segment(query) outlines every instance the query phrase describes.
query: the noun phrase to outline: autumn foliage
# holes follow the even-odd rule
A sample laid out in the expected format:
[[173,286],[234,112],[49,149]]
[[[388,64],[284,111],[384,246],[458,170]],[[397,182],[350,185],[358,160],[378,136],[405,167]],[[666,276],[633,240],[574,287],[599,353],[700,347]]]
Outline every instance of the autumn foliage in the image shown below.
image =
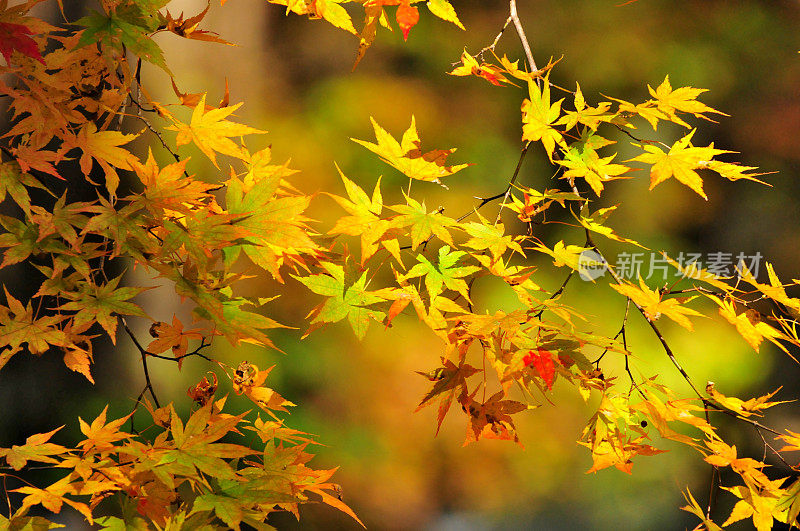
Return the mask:
[[[402,194],[382,190],[380,179],[352,175],[336,166],[341,186],[326,193],[342,210],[330,227],[314,222],[315,197],[303,191],[290,165],[272,162],[270,149],[249,150],[247,140],[265,134],[268,124],[242,124],[235,115],[242,103],[210,101],[203,86],[183,94],[184,82],[173,78],[174,99],[154,102],[141,70],[155,67],[171,75],[168,59],[151,37],[163,31],[213,47],[235,39],[202,29],[207,10],[188,16],[170,14],[166,0],[107,0],[86,17],[53,25],[28,14],[40,0],[17,5],[0,2],[0,50],[5,60],[0,92],[7,103],[0,170],[2,269],[29,263],[38,273],[36,293],[26,301],[7,282],[0,311],[0,369],[13,357],[54,355],[93,384],[94,345],[102,338],[133,342],[140,356],[144,386],[129,416],[77,420],[83,439],[69,442],[55,429],[0,449],[0,471],[12,508],[0,520],[4,527],[57,527],[43,514],[74,510],[100,528],[264,528],[271,513],[286,510],[300,517],[302,503],[322,501],[358,520],[331,479],[335,471],[313,468],[313,436],[291,428],[290,401],[269,387],[269,369],[243,359],[233,367],[206,354],[213,342],[248,343],[282,351],[269,330],[289,327],[280,321],[281,299],[253,297],[240,286],[255,275],[311,292],[318,305],[308,309],[303,336],[327,325],[348,326],[359,339],[392,326],[399,319],[415,319],[440,339],[441,349],[419,373],[430,382],[418,410],[434,404],[437,431],[448,414],[461,415],[466,427],[465,444],[494,438],[523,445],[515,427],[520,418],[554,399],[554,388],[568,388],[597,408],[577,441],[592,454],[590,473],[613,467],[630,474],[639,457],[658,455],[665,439],[690,447],[713,468],[712,490],[723,488],[737,500],[730,515],[715,514],[686,489],[686,507],[708,530],[747,518],[764,531],[776,521],[795,525],[800,511],[800,467],[783,454],[800,450],[800,435],[761,421],[769,408],[791,400],[773,400],[775,393],[745,400],[693,381],[676,356],[662,323],[670,320],[691,333],[696,318],[716,315],[719,326],[732,326],[756,352],[769,342],[791,357],[800,343],[797,327],[800,302],[785,291],[800,281],[783,282],[767,264],[767,279],[759,279],[741,262],[731,279],[663,256],[681,279],[667,286],[623,278],[602,256],[608,240],[636,249],[644,246],[614,231],[608,222],[616,207],[603,202],[604,191],[629,179],[649,179],[649,189],[673,178],[707,200],[704,179],[761,181],[763,173],[734,161],[731,149],[692,143],[697,128],[726,115],[700,102],[703,89],[673,86],[668,76],[632,103],[593,91],[588,101],[579,83],[556,84],[559,59],[537,66],[512,0],[504,30],[480,50],[467,50],[448,67],[449,74],[519,92],[521,141],[519,159],[512,162],[506,188],[457,218],[425,204],[426,190],[439,186],[459,194],[458,172],[469,166],[454,149],[426,144],[412,115],[406,131],[388,131],[373,119],[374,139],[352,139],[409,180]],[[320,19],[354,35],[354,67],[364,60],[378,33],[397,27],[410,40],[420,17],[430,14],[464,29],[448,0],[270,0],[289,15]],[[612,289],[626,315],[616,336],[595,334],[581,308],[563,303],[562,296],[590,265],[606,272],[593,289]],[[189,361],[206,364],[209,373],[186,392],[193,413],[182,419],[173,404],[161,404],[147,368],[153,358],[174,361],[176,371]],[[193,304],[192,319],[154,322],[134,299],[154,284],[133,284],[125,274],[109,275],[111,265],[143,272]],[[685,379],[685,389],[671,389],[641,366],[626,340],[626,325],[642,318],[652,330],[653,343]],[[760,433],[788,470],[767,470],[763,456],[742,457],[714,420],[723,414]],[[556,173],[550,188],[529,188],[520,172],[522,161],[531,150],[543,150]],[[490,314],[472,292],[477,282],[513,291],[518,305]],[[567,213],[573,242],[540,240],[539,225]],[[60,480],[40,486],[27,482],[24,474],[33,464],[60,470]],[[494,54],[498,40],[520,37],[526,56],[516,60]],[[181,147],[197,147],[218,171],[199,176]],[[225,412],[230,393],[250,399],[254,411],[241,414]],[[563,284],[549,292],[539,284],[544,269],[563,270]],[[650,139],[667,122],[684,129],[668,143]],[[624,359],[625,375],[605,375],[604,363]],[[137,337],[129,321],[147,321],[151,338]],[[623,161],[616,143],[628,142],[638,155]],[[733,486],[718,487],[722,468],[739,478]],[[75,199],[76,191],[89,188],[92,198]],[[247,433],[257,435],[258,445],[243,444]]]

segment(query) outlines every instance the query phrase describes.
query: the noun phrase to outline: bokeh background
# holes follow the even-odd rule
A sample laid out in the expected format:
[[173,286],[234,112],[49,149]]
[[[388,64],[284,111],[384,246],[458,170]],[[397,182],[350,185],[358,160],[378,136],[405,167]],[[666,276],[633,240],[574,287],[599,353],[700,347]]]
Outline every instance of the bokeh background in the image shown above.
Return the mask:
[[[277,364],[269,379],[278,392],[299,405],[287,419],[289,425],[318,435],[316,467],[341,467],[336,476],[345,498],[370,529],[671,529],[695,526],[689,515],[678,510],[686,486],[704,503],[710,471],[698,455],[657,440],[669,453],[635,460],[632,477],[612,469],[589,475],[590,453],[575,443],[593,410],[575,395],[557,385],[553,402],[520,417],[519,430],[526,449],[493,440],[462,447],[465,419],[454,409],[435,438],[435,407],[413,412],[430,383],[413,372],[436,368],[443,345],[411,316],[400,316],[391,330],[374,325],[363,342],[356,341],[346,324],[330,326],[301,341],[299,329],[270,334],[287,355],[245,346],[234,350],[220,343],[210,354],[232,365],[244,358],[262,367]],[[601,201],[604,206],[621,204],[611,223],[618,231],[656,250],[760,254],[770,258],[782,279],[798,278],[800,251],[800,41],[800,1],[643,0],[619,7],[614,0],[518,1],[520,14],[538,63],[564,56],[552,75],[556,83],[573,88],[576,79],[592,104],[606,95],[637,102],[648,98],[647,84],[656,87],[668,74],[673,85],[709,88],[702,101],[731,115],[713,123],[700,122],[694,143],[738,151],[741,162],[776,173],[765,178],[773,187],[706,178],[707,202],[672,179],[649,193],[647,174],[609,185]],[[520,89],[495,87],[480,79],[446,76],[465,48],[473,53],[492,41],[508,15],[505,1],[453,2],[467,32],[424,13],[405,44],[399,31],[382,31],[356,71],[350,73],[356,44],[352,36],[321,21],[308,21],[259,0],[230,0],[223,8],[214,3],[202,26],[239,45],[231,47],[158,36],[182,92],[208,92],[209,101],[219,101],[228,78],[232,103],[244,101],[239,120],[269,131],[266,139],[248,141],[253,148],[271,143],[274,159],[301,170],[292,183],[303,191],[344,193],[333,163],[367,190],[381,174],[385,202],[399,204],[405,179],[348,138],[373,139],[370,115],[397,137],[415,116],[425,148],[459,148],[450,160],[475,164],[449,180],[449,192],[435,185],[415,185],[415,196],[455,217],[469,210],[476,200],[501,192],[513,171],[521,149]],[[97,386],[66,370],[57,356],[15,357],[0,375],[0,445],[7,446],[34,432],[96,416],[108,401],[114,414],[127,414],[143,385],[137,353],[122,337],[118,347],[96,353]],[[757,395],[783,384],[782,400],[799,396],[798,367],[766,344],[757,355],[719,319],[698,319],[693,334],[664,324],[671,345],[697,383],[712,379],[726,394]],[[620,325],[625,305],[614,291],[574,281],[565,300],[591,316],[585,330],[613,335]],[[628,339],[642,372],[659,375],[681,393],[689,392],[637,315],[632,315]],[[285,286],[256,278],[250,287],[268,297],[280,293],[278,321],[299,327],[318,299],[290,278]],[[162,401],[174,400],[188,410],[185,390],[213,367],[192,359],[178,375],[173,364],[153,361],[151,368]],[[281,529],[357,529],[357,524],[325,505],[306,505],[299,524],[280,514],[271,523]],[[541,149],[534,149],[525,160],[519,183],[541,189],[557,186]],[[163,321],[188,312],[161,287],[141,296],[149,315]],[[158,102],[176,102],[166,75],[150,68],[142,80]],[[478,285],[476,299],[489,311],[514,305],[511,294]],[[323,233],[340,211],[334,202],[321,192],[311,208]],[[762,454],[755,434],[720,420],[726,433],[745,451]],[[538,236],[549,242],[583,243],[582,234],[547,225]],[[800,419],[791,405],[771,413],[772,424],[800,430]],[[536,281],[554,290],[564,275],[547,273],[549,260],[543,255],[530,258],[545,270]],[[509,30],[497,47],[498,53],[523,58],[517,35]],[[192,16],[207,5],[199,0],[174,0],[168,10]],[[194,152],[192,171],[211,180],[225,178]],[[675,141],[684,130],[663,126],[649,137]],[[716,517],[724,519],[731,504],[721,494]],[[611,364],[605,374],[625,378],[622,367]],[[67,6],[75,18],[86,5]],[[635,154],[620,144],[620,159]],[[144,337],[150,324],[142,322],[136,331]],[[234,407],[249,407],[233,396]]]

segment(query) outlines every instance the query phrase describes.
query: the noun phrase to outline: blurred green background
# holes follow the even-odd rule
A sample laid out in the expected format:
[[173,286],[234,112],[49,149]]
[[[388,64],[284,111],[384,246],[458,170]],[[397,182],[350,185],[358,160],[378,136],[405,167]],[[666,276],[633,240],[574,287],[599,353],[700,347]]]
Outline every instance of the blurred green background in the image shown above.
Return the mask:
[[[270,334],[287,355],[250,347],[232,349],[220,343],[211,354],[233,365],[244,358],[262,367],[277,364],[269,380],[286,398],[298,404],[286,423],[318,436],[316,468],[341,467],[334,479],[343,486],[344,499],[371,529],[673,529],[696,525],[679,507],[687,486],[704,505],[710,471],[699,455],[656,439],[669,453],[635,460],[632,477],[612,469],[589,475],[590,453],[575,443],[594,406],[557,384],[552,404],[520,416],[518,428],[526,450],[505,442],[485,441],[462,448],[466,420],[455,407],[435,439],[435,407],[412,413],[430,383],[413,372],[437,367],[443,344],[412,317],[403,315],[389,331],[375,325],[360,344],[345,324],[330,326],[301,341],[298,329]],[[230,47],[158,36],[181,92],[208,92],[209,101],[219,101],[228,77],[232,103],[243,101],[238,120],[270,132],[264,140],[247,140],[251,148],[271,144],[276,163],[289,159],[300,172],[292,182],[302,191],[344,193],[333,162],[351,179],[370,191],[380,174],[386,204],[399,204],[405,179],[348,138],[373,139],[370,115],[397,137],[407,128],[413,113],[425,148],[459,148],[450,161],[476,164],[448,180],[449,192],[433,184],[415,184],[413,196],[455,217],[470,210],[475,200],[501,192],[514,170],[521,146],[520,105],[525,93],[512,87],[498,88],[480,79],[446,76],[465,48],[473,53],[491,42],[509,14],[507,1],[453,2],[467,32],[424,13],[405,44],[399,31],[382,30],[355,73],[350,73],[356,42],[352,36],[321,21],[308,21],[259,0],[231,0],[222,8],[215,2],[202,26],[239,45]],[[590,104],[607,95],[639,103],[669,74],[673,87],[690,85],[709,89],[701,101],[731,115],[714,124],[700,121],[694,143],[738,151],[741,162],[777,173],[766,178],[774,187],[706,178],[707,202],[672,179],[649,193],[647,175],[610,184],[597,205],[621,205],[610,224],[650,248],[679,252],[759,252],[773,261],[782,280],[798,277],[800,201],[800,68],[797,1],[641,1],[620,7],[614,0],[518,1],[520,14],[538,63],[563,56],[551,79],[571,89],[578,80]],[[41,359],[15,357],[0,377],[0,446],[18,442],[25,435],[96,415],[109,400],[117,414],[127,414],[143,384],[137,352],[122,338],[118,348],[97,354],[96,387],[65,370],[57,356]],[[664,325],[669,341],[696,382],[715,381],[719,390],[746,397],[784,384],[781,400],[798,397],[798,367],[766,345],[756,355],[728,325],[715,318],[697,320],[695,333]],[[614,291],[575,280],[565,300],[591,317],[584,330],[614,335],[621,323],[625,305]],[[644,374],[659,374],[681,394],[690,393],[637,315],[631,316],[628,342]],[[318,299],[289,277],[285,286],[259,279],[251,287],[267,296],[282,294],[271,317],[298,328]],[[173,364],[153,362],[151,370],[162,401],[174,400],[188,408],[185,390],[212,367],[199,360],[189,361],[178,375]],[[272,523],[281,529],[357,529],[356,523],[324,505],[303,506],[300,524],[279,514]],[[554,187],[551,168],[539,146],[528,155],[518,181],[534,188]],[[162,288],[140,298],[149,314],[160,321],[188,312]],[[142,78],[157,102],[176,102],[166,75],[150,68]],[[341,210],[321,192],[310,209],[324,233]],[[743,450],[762,456],[755,434],[721,420],[724,432]],[[515,304],[511,294],[478,285],[477,300],[490,311]],[[583,244],[582,234],[548,226],[538,235],[546,241]],[[800,431],[800,420],[790,405],[772,413],[773,424]],[[547,256],[529,257],[545,271],[536,282],[555,290],[565,273],[550,275]],[[523,58],[517,35],[510,30],[499,42],[497,53]],[[193,15],[206,7],[203,1],[177,0],[167,6],[173,14]],[[224,178],[196,152],[190,170],[210,180]],[[673,141],[685,132],[665,126],[649,137]],[[721,522],[730,509],[723,492],[715,513]],[[43,371],[55,375],[48,389],[37,388]],[[626,378],[621,366],[609,365],[605,374]],[[620,160],[635,155],[620,142]],[[142,322],[137,331],[144,337],[150,324]],[[238,408],[248,407],[244,400],[232,398]],[[489,206],[483,215],[494,216],[497,208]]]

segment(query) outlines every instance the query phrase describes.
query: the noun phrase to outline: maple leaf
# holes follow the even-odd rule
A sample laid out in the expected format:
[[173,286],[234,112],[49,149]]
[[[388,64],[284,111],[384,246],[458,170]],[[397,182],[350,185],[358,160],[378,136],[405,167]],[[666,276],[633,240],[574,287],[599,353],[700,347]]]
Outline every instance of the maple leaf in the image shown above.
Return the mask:
[[763,173],[747,173],[758,168],[738,164],[719,161],[715,160],[710,160],[706,166],[707,169],[717,172],[721,176],[731,181],[735,181],[743,179],[749,180],[770,186],[771,185],[756,178],[756,177],[769,174],[771,172]]
[[616,209],[618,205],[606,208],[602,208],[591,214],[585,209],[576,217],[583,227],[591,231],[602,235],[612,240],[624,243],[628,243],[644,248],[644,246],[633,240],[622,237],[615,233],[613,229],[604,225],[606,220]]
[[452,166],[446,164],[446,158],[456,150],[455,148],[447,150],[434,150],[424,154],[420,148],[421,143],[417,131],[413,114],[410,127],[404,132],[401,142],[398,142],[372,118],[370,118],[376,136],[377,144],[351,138],[355,142],[365,147],[374,153],[380,156],[383,161],[392,166],[405,175],[413,179],[433,182],[441,184],[440,178],[452,175],[469,166],[471,164],[463,164]]
[[196,29],[205,16],[210,8],[210,1],[204,10],[197,14],[184,20],[182,13],[176,20],[168,10],[165,15],[166,23],[166,30],[188,39],[213,42],[233,46],[233,44],[219,37],[218,33]]
[[515,195],[511,196],[513,202],[503,205],[517,213],[520,220],[526,223],[530,222],[532,218],[538,214],[546,211],[553,202],[557,202],[563,207],[565,207],[565,201],[569,200],[578,201],[586,201],[585,199],[571,192],[564,192],[557,190],[546,190],[543,192],[529,188],[522,188],[523,194],[523,202]]
[[[160,354],[168,349],[172,350],[173,354],[176,358],[180,358],[186,354],[189,340],[202,340],[203,336],[199,329],[184,330],[182,322],[174,315],[171,325],[164,322],[157,322],[152,325],[150,331],[150,335],[155,338],[147,347],[145,351],[155,354]],[[179,370],[183,360],[178,361]]]
[[0,53],[5,59],[7,64],[11,65],[11,59],[13,51],[17,51],[26,56],[34,59],[45,65],[45,62],[36,43],[30,36],[32,32],[30,28],[24,25],[2,22],[0,22]]
[[107,414],[108,406],[105,406],[102,412],[89,424],[79,417],[79,421],[81,432],[88,438],[77,445],[83,448],[84,454],[92,450],[99,452],[105,452],[114,448],[114,442],[125,439],[130,438],[130,434],[118,430],[129,418],[133,413],[127,415],[121,418],[107,422]]
[[197,180],[186,174],[186,160],[182,160],[159,169],[159,168],[150,150],[146,163],[142,164],[138,161],[133,161],[132,166],[144,187],[143,197],[139,195],[129,196],[128,200],[139,202],[146,206],[154,215],[163,216],[166,210],[187,214],[193,209],[206,205],[207,201],[212,197],[211,190],[215,189],[217,185]]
[[465,28],[458,18],[455,10],[448,0],[428,0],[426,4],[431,13],[443,20],[450,22],[454,24],[461,29],[465,31]]
[[739,272],[741,279],[754,287],[765,296],[779,303],[787,308],[791,314],[800,313],[800,299],[789,297],[786,292],[785,288],[776,274],[773,265],[767,261],[766,266],[768,276],[769,284],[765,284],[757,281],[753,274],[744,264],[740,263],[737,268]]
[[502,86],[503,83],[509,83],[508,79],[503,76],[503,70],[495,65],[487,63],[480,63],[470,54],[465,49],[461,57],[461,65],[452,70],[448,75],[461,76],[466,76],[475,75],[484,79],[496,86]]
[[66,138],[59,153],[61,155],[74,148],[81,149],[80,165],[81,171],[88,177],[92,168],[92,159],[96,160],[104,171],[106,176],[106,186],[110,194],[114,195],[119,183],[119,178],[114,167],[126,170],[132,170],[132,162],[137,159],[132,153],[120,147],[136,138],[139,134],[126,134],[116,131],[99,131],[94,123],[90,122],[81,127],[80,131],[76,135]]
[[700,518],[708,531],[722,531],[722,528],[707,517],[706,510],[700,507],[699,503],[695,499],[688,488],[684,494],[684,498],[689,505],[680,508],[683,510],[689,512]]
[[469,301],[468,287],[463,278],[479,270],[478,266],[457,266],[458,261],[468,253],[461,251],[451,251],[447,244],[439,248],[437,265],[433,263],[420,253],[417,257],[418,262],[403,276],[403,280],[424,276],[425,285],[429,296],[433,301],[445,288],[456,291]]
[[596,107],[587,106],[579,84],[576,82],[577,88],[574,97],[574,101],[575,111],[565,111],[565,114],[558,121],[555,125],[564,125],[567,130],[574,128],[579,123],[585,125],[595,132],[600,123],[612,121],[614,114],[608,112],[612,104],[609,102],[602,102]]
[[62,180],[66,180],[58,172],[52,163],[58,163],[60,159],[59,155],[55,152],[44,149],[38,149],[29,145],[20,145],[11,149],[22,171],[27,172],[33,169],[53,176]]
[[60,310],[74,311],[78,312],[73,316],[73,322],[76,326],[96,322],[102,326],[108,334],[115,345],[116,339],[117,315],[130,315],[142,317],[146,317],[144,311],[137,305],[127,300],[148,289],[143,287],[129,287],[117,288],[122,277],[121,275],[99,286],[89,282],[83,282],[78,292],[62,294],[66,298],[72,300],[59,306]]
[[531,349],[523,358],[523,362],[525,366],[534,367],[539,375],[544,381],[549,391],[552,389],[555,373],[555,364],[551,352],[545,349],[540,347],[535,354]]
[[651,174],[650,190],[660,183],[672,177],[689,187],[705,199],[708,199],[702,187],[702,179],[695,170],[707,168],[715,155],[730,152],[725,150],[714,149],[713,143],[706,147],[696,147],[691,145],[691,139],[696,130],[692,131],[676,142],[670,148],[666,154],[660,147],[648,144],[640,146],[647,152],[629,160],[644,162],[652,165]]
[[521,446],[511,415],[529,409],[525,403],[509,400],[504,400],[504,391],[500,391],[482,403],[476,401],[471,397],[463,397],[462,405],[469,416],[469,424],[467,428],[467,435],[463,444],[465,446],[482,438],[513,441]]
[[787,349],[778,340],[787,338],[786,336],[761,319],[760,313],[754,309],[748,309],[738,314],[732,300],[729,297],[722,300],[714,296],[706,295],[719,306],[719,313],[723,317],[730,323],[735,326],[739,333],[756,352],[759,352],[760,345],[765,337],[782,349]]
[[10,448],[0,448],[0,457],[5,457],[6,461],[13,469],[18,471],[25,467],[28,461],[34,461],[48,463],[57,463],[59,461],[50,456],[66,453],[67,449],[63,446],[48,442],[51,437],[64,427],[63,426],[46,433],[35,434],[27,438],[23,446],[14,445]]
[[120,53],[128,51],[157,66],[172,75],[165,62],[161,48],[156,44],[148,34],[155,31],[159,25],[157,10],[161,7],[158,2],[151,6],[155,9],[149,12],[144,9],[146,4],[136,4],[120,5],[106,16],[96,11],[76,21],[75,24],[86,27],[81,36],[77,46],[84,46],[99,43]]
[[[730,492],[740,499],[734,506],[729,517],[723,524],[723,528],[742,519],[752,518],[754,527],[759,531],[769,531],[774,528],[774,519],[783,520],[780,515],[782,509],[778,506],[779,498],[775,493],[768,491],[760,491],[748,486],[739,485],[732,487],[720,487]],[[781,478],[772,483],[781,483],[785,480]]]
[[233,385],[234,391],[238,394],[244,394],[263,409],[271,416],[277,420],[273,411],[279,411],[288,412],[287,408],[296,405],[287,400],[271,388],[261,385],[265,382],[268,375],[274,367],[274,365],[264,370],[259,370],[257,366],[244,361],[238,366],[234,376]]
[[170,116],[174,124],[166,129],[178,132],[176,141],[177,147],[193,142],[212,162],[218,168],[215,152],[224,154],[246,160],[249,156],[243,147],[233,142],[230,138],[251,134],[263,134],[267,132],[255,128],[226,120],[226,118],[236,111],[243,103],[240,103],[229,107],[214,109],[206,112],[205,99],[207,94],[204,94],[193,111],[190,124],[186,125],[176,120]]
[[543,88],[540,88],[536,81],[528,80],[529,99],[525,99],[522,105],[523,140],[532,141],[541,141],[551,161],[553,160],[553,152],[557,144],[567,149],[562,133],[553,127],[557,122],[560,115],[563,98],[552,104],[550,102],[550,95],[549,74],[544,79]]
[[618,108],[615,120],[630,128],[636,128],[629,123],[629,118],[635,116],[639,116],[647,121],[653,127],[654,131],[657,130],[658,121],[669,118],[663,112],[658,109],[655,103],[651,100],[644,103],[635,105],[629,102],[615,98],[610,97],[608,98],[618,103]]
[[608,467],[612,466],[630,475],[633,465],[632,459],[638,455],[651,456],[664,452],[646,443],[649,438],[632,417],[632,411],[627,397],[619,394],[604,393],[597,411],[585,428],[579,444],[591,449],[592,453],[593,465],[586,473],[593,473]]
[[727,116],[726,114],[716,110],[696,100],[697,96],[708,90],[704,89],[699,89],[691,87],[683,87],[673,90],[669,81],[669,76],[666,76],[664,81],[655,90],[648,84],[648,89],[651,95],[655,99],[658,109],[666,115],[670,120],[683,126],[689,128],[689,125],[677,116],[676,112],[685,112],[712,122],[714,121],[704,115],[707,113],[715,113]]
[[198,470],[211,477],[223,480],[236,480],[236,472],[224,458],[233,459],[242,457],[255,453],[251,448],[229,443],[215,443],[237,427],[244,415],[211,416],[215,402],[210,402],[193,413],[185,425],[171,406],[170,429],[175,447],[163,453],[159,461],[167,469],[173,467],[178,470],[185,470],[187,466]]
[[74,342],[64,349],[64,355],[63,359],[66,366],[70,369],[83,375],[93,384],[95,383],[90,371],[91,364],[93,360],[91,349],[91,343],[87,341],[88,348],[84,348]]
[[651,291],[640,276],[638,288],[632,284],[625,282],[621,284],[611,284],[610,287],[621,294],[629,298],[638,306],[642,308],[648,320],[655,320],[664,315],[668,317],[685,328],[691,331],[693,327],[687,316],[702,316],[699,312],[681,305],[697,298],[691,297],[682,302],[676,298],[663,299],[663,295],[658,291]]
[[306,218],[303,213],[311,202],[310,196],[289,194],[281,190],[282,179],[296,172],[285,165],[270,165],[270,152],[268,149],[252,154],[248,166],[249,170],[243,180],[233,176],[226,183],[226,205],[229,213],[238,217],[235,224],[247,232],[242,236],[246,242],[230,246],[225,249],[226,263],[232,263],[241,249],[254,263],[270,272],[279,282],[283,282],[279,268],[287,261],[301,261],[301,254],[313,254],[320,248],[310,237]]
[[337,164],[337,169],[345,186],[348,198],[328,194],[351,215],[340,217],[328,234],[343,234],[355,236],[361,236],[361,261],[362,265],[374,254],[378,247],[378,242],[394,224],[380,218],[383,208],[383,201],[380,189],[380,177],[377,181],[371,198],[357,185],[343,174]]
[[27,306],[23,306],[21,302],[13,297],[4,286],[8,308],[0,306],[0,344],[9,346],[13,350],[19,348],[23,343],[27,343],[29,352],[38,355],[44,353],[51,346],[66,346],[67,340],[65,333],[58,326],[65,317],[56,315],[45,316],[38,319],[34,318],[32,303],[28,301]]
[[458,366],[448,359],[442,358],[443,366],[429,373],[416,372],[431,381],[435,382],[432,388],[423,398],[414,412],[418,411],[430,404],[433,399],[441,395],[437,416],[437,434],[457,392],[463,391],[466,387],[466,379],[479,371],[478,369],[462,362]]
[[578,142],[571,144],[564,154],[563,159],[555,162],[567,169],[561,177],[573,184],[576,177],[583,178],[599,197],[604,187],[604,183],[612,180],[625,179],[623,175],[631,170],[627,166],[611,162],[616,156],[616,153],[606,157],[601,157],[596,150],[614,142],[586,131]]
[[311,275],[306,277],[292,276],[314,293],[328,297],[324,303],[318,306],[309,313],[309,317],[313,315],[312,324],[334,323],[347,318],[354,332],[359,339],[364,338],[371,318],[381,322],[384,317],[384,313],[367,307],[384,300],[366,289],[367,271],[363,272],[355,282],[349,283],[346,278],[344,267],[330,262],[321,262],[321,267],[325,270],[326,274]]
[[396,15],[396,19],[400,27],[403,34],[404,40],[407,40],[410,30],[419,22],[419,12],[417,8],[410,5],[410,0],[401,0],[397,9]]
[[744,401],[738,398],[726,396],[716,390],[714,382],[708,382],[706,386],[706,391],[713,399],[724,407],[744,417],[748,417],[752,415],[762,416],[761,411],[783,403],[789,403],[793,401],[779,401],[769,402],[768,400],[778,392],[782,388],[779,388],[774,391],[763,396]]
[[586,257],[591,255],[589,253],[595,252],[592,248],[570,245],[565,246],[563,241],[557,242],[552,250],[542,244],[536,244],[532,249],[549,255],[554,258],[554,266],[560,267],[565,265],[580,273],[584,273],[587,267],[597,265],[586,260]]
[[401,215],[393,219],[393,224],[401,228],[410,228],[411,244],[412,251],[416,249],[420,243],[427,240],[434,235],[450,246],[454,245],[448,228],[458,225],[455,220],[442,214],[439,210],[428,212],[424,201],[420,203],[406,195],[406,205],[397,205],[388,207]]
[[5,162],[0,165],[0,202],[4,200],[7,194],[18,204],[26,214],[30,214],[30,207],[31,203],[30,196],[27,190],[28,187],[49,190],[30,174],[22,171],[20,165],[13,162]]
[[[32,506],[41,504],[45,508],[54,513],[59,513],[65,503],[79,512],[88,520],[89,524],[93,523],[91,511],[87,505],[83,503],[75,501],[65,496],[67,494],[75,494],[75,486],[70,483],[70,477],[64,477],[46,488],[42,489],[30,486],[25,486],[8,492],[17,492],[28,495],[23,500],[20,509],[16,512],[23,514]],[[49,521],[47,527],[51,527]]]
[[524,252],[514,236],[504,234],[504,227],[502,223],[490,224],[479,214],[480,223],[472,222],[462,225],[462,229],[472,237],[463,246],[478,250],[488,250],[491,254],[494,260],[498,259],[508,248],[524,256]]

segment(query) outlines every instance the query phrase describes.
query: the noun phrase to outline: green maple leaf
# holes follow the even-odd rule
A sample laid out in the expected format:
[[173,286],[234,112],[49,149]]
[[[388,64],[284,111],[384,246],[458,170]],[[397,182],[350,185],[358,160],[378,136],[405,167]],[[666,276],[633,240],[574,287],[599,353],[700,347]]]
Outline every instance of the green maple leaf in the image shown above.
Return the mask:
[[39,248],[38,239],[39,235],[38,226],[33,223],[27,224],[10,216],[0,216],[0,223],[7,232],[0,235],[0,247],[4,247],[8,248],[5,252],[0,268],[13,264],[21,262],[27,258]]
[[162,245],[145,229],[150,224],[143,213],[140,205],[131,204],[118,208],[102,196],[98,198],[99,203],[85,207],[80,211],[95,214],[86,223],[80,234],[95,233],[114,243],[114,248],[111,254],[111,258],[124,253],[128,254],[142,262],[147,262],[142,253],[146,251],[157,255]]
[[79,237],[76,229],[82,229],[89,219],[81,213],[91,203],[83,202],[66,203],[66,191],[49,210],[35,205],[31,207],[32,216],[39,228],[40,237],[55,233],[76,248],[79,244]]
[[319,274],[306,277],[294,277],[314,293],[328,297],[326,301],[312,311],[309,315],[315,315],[312,324],[334,323],[347,318],[354,332],[359,339],[363,338],[367,330],[370,318],[381,322],[384,316],[383,312],[368,308],[372,304],[383,302],[382,298],[366,290],[367,271],[363,272],[357,280],[351,284],[347,283],[344,267],[323,261],[320,265],[326,270],[328,274]]
[[413,250],[422,242],[435,235],[445,243],[452,246],[453,242],[447,227],[452,227],[457,225],[456,221],[442,214],[438,211],[428,212],[424,201],[420,203],[406,195],[407,205],[396,205],[388,208],[400,214],[393,220],[398,227],[405,228],[410,227],[411,245]]
[[302,195],[277,196],[281,179],[295,172],[286,165],[279,166],[269,165],[269,150],[253,154],[250,164],[250,170],[243,180],[234,177],[227,181],[226,205],[229,213],[240,218],[235,223],[247,232],[244,238],[247,242],[225,248],[226,262],[231,264],[242,250],[256,264],[270,272],[277,280],[282,281],[279,270],[286,260],[300,260],[300,253],[313,253],[319,248],[310,237],[307,225],[308,218],[302,215],[310,202],[310,197]]
[[279,350],[273,343],[261,330],[287,327],[269,318],[254,312],[245,310],[243,306],[251,305],[251,302],[243,298],[236,298],[222,302],[222,319],[214,319],[217,329],[224,334],[234,343],[243,337],[274,349]]
[[605,182],[621,178],[630,168],[624,165],[612,163],[617,154],[601,157],[596,150],[614,142],[593,134],[585,132],[580,141],[571,144],[566,151],[563,160],[555,161],[567,169],[561,177],[573,182],[576,177],[583,178],[592,188],[595,193],[599,196],[604,188]]
[[16,162],[5,162],[0,165],[0,203],[4,200],[8,193],[26,214],[30,212],[30,197],[26,187],[33,187],[48,190],[47,188],[31,175],[22,171]]
[[175,447],[163,453],[157,464],[177,472],[193,471],[196,469],[209,476],[222,479],[236,479],[236,472],[225,459],[235,459],[255,453],[252,449],[236,444],[215,442],[236,428],[245,414],[235,416],[211,417],[213,401],[195,412],[184,425],[179,416],[171,405],[171,424],[170,429]]
[[459,259],[468,253],[461,251],[450,251],[450,247],[446,245],[438,250],[438,263],[434,264],[421,254],[417,255],[418,264],[414,265],[408,273],[401,278],[405,279],[423,277],[428,294],[433,301],[445,288],[456,291],[469,301],[467,284],[462,278],[467,276],[481,269],[475,266],[456,266]]
[[86,282],[82,282],[78,292],[68,293],[63,294],[64,297],[72,300],[60,306],[59,310],[77,311],[73,318],[74,324],[78,326],[95,322],[99,323],[109,335],[114,344],[116,339],[117,315],[131,315],[141,317],[147,317],[143,310],[137,305],[127,301],[149,288],[137,287],[130,287],[116,288],[122,277],[121,275],[103,284],[97,285]]
[[154,32],[158,27],[159,22],[155,12],[160,1],[143,6],[134,5],[120,6],[113,12],[106,15],[95,11],[91,14],[78,20],[74,24],[86,27],[79,41],[78,46],[83,46],[99,42],[104,46],[114,49],[121,53],[126,50],[161,68],[171,75],[170,71],[166,65],[162,50],[151,38],[148,34]]
[[239,525],[243,518],[243,505],[250,505],[247,501],[228,496],[224,496],[213,494],[204,494],[195,498],[192,507],[192,511],[188,514],[204,511],[213,511],[230,529],[240,529]]
[[472,222],[461,226],[471,237],[463,246],[478,250],[488,250],[494,259],[498,258],[509,248],[523,255],[524,257],[524,252],[513,236],[504,234],[504,226],[499,223],[495,225],[489,224],[484,218],[479,215],[480,223]]

